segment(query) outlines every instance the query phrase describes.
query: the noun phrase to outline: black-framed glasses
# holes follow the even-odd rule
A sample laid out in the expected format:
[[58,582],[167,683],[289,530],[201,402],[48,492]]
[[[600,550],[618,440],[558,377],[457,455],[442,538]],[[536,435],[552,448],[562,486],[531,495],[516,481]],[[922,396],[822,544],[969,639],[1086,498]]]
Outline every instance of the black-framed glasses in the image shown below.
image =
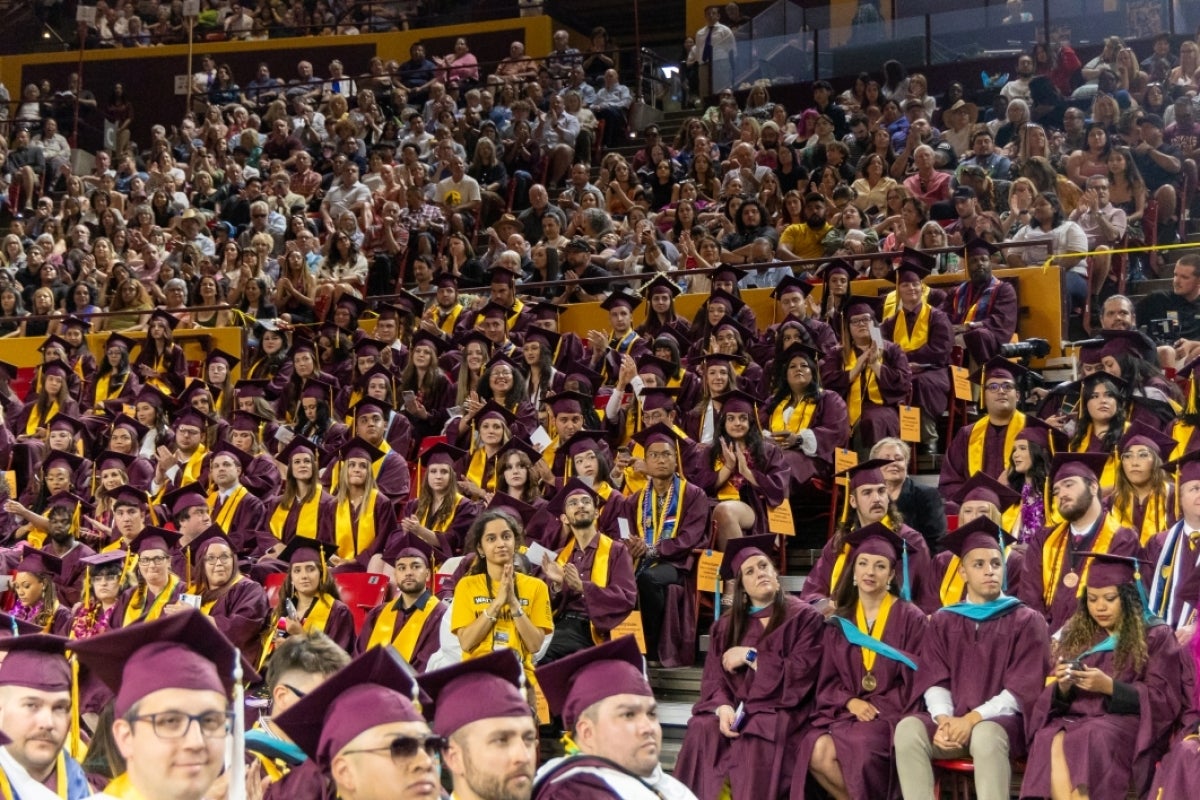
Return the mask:
[[439,757],[448,744],[446,738],[432,734],[421,736],[396,736],[387,746],[347,751],[342,751],[346,754],[366,753],[390,756],[395,761],[402,761],[413,757],[421,750],[431,757]]
[[986,390],[997,393],[1006,393],[1015,391],[1016,387],[1013,383],[1005,383],[991,382],[985,385]]
[[209,711],[195,716],[179,711],[168,711],[137,716],[128,719],[132,723],[149,721],[156,736],[161,739],[179,739],[187,736],[194,721],[198,725],[202,736],[206,738],[216,738],[225,736],[228,732],[231,718],[231,713],[224,711]]
[[307,692],[302,691],[289,684],[281,683],[280,685],[295,695],[298,699],[302,699],[307,696]]

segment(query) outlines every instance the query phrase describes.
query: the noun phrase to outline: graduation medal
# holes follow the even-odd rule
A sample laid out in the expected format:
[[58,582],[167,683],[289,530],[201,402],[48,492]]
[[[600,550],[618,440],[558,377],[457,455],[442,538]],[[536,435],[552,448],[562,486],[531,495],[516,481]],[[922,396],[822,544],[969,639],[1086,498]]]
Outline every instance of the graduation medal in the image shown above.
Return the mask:
[[864,675],[861,681],[862,688],[868,692],[874,691],[877,687],[877,680],[871,671],[864,674]]
[[1078,586],[1080,579],[1079,575],[1073,571],[1066,574],[1063,578],[1063,584],[1070,589],[1074,589]]

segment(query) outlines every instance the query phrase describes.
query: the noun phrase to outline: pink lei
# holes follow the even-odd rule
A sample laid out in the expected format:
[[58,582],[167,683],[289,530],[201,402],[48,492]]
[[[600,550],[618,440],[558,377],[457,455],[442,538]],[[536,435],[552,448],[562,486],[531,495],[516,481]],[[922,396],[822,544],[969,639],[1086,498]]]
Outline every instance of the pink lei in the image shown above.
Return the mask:
[[86,608],[81,608],[76,614],[72,622],[71,638],[78,639],[85,639],[99,635],[109,630],[111,626],[112,615],[115,609],[115,605],[106,610],[97,604]]

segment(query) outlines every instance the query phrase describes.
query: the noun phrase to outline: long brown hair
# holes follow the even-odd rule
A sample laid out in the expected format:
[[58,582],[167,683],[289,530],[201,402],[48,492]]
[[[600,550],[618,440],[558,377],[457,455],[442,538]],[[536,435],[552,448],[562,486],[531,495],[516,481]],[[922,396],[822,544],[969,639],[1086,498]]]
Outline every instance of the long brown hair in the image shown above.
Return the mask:
[[[740,572],[735,578],[735,588],[731,612],[730,633],[726,646],[737,646],[751,624],[750,600],[747,592],[742,589]],[[771,605],[772,612],[764,632],[764,636],[776,629],[787,619],[788,595],[781,587],[776,593]],[[777,575],[777,571],[772,563],[772,571]]]
[[[1119,672],[1128,669],[1136,673],[1140,671],[1148,660],[1143,606],[1135,586],[1131,583],[1118,585],[1117,590],[1121,606],[1120,619],[1115,634],[1117,641],[1114,657],[1114,665]],[[1056,655],[1065,660],[1075,659],[1094,644],[1103,631],[1091,616],[1087,606],[1086,591],[1079,599],[1079,608],[1064,627],[1056,648]]]

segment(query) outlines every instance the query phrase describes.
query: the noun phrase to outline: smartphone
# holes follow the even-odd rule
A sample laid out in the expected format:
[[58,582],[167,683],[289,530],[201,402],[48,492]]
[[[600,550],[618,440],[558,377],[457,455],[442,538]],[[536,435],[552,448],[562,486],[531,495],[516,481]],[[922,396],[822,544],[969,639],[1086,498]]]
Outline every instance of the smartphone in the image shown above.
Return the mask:
[[735,732],[738,732],[744,724],[747,716],[745,711],[744,702],[739,704],[735,712],[735,717],[731,725],[731,729]]
[[185,593],[180,595],[179,602],[185,605],[187,605],[198,610],[201,608],[201,596],[194,594]]
[[297,610],[292,600],[288,598],[285,602],[285,610],[286,616],[291,617],[295,617],[297,613]]
[[1081,672],[1087,669],[1086,665],[1081,661],[1077,659],[1076,660],[1070,661],[1067,665],[1069,670],[1073,672]]
[[407,390],[402,393],[402,401],[405,406],[411,403],[415,400],[415,393],[412,391],[407,391]]

